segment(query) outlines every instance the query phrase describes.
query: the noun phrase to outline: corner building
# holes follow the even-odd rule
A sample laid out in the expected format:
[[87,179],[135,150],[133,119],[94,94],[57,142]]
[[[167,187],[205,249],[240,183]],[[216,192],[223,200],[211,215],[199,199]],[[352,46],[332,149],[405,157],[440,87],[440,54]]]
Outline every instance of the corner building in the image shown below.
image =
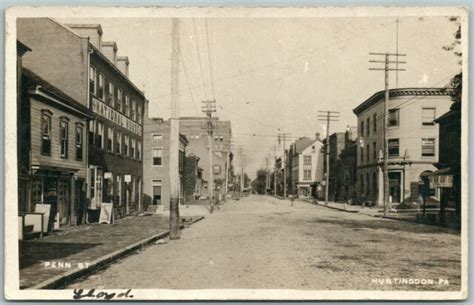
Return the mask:
[[22,18],[17,21],[18,37],[36,51],[23,59],[23,66],[40,75],[46,81],[53,84],[60,90],[93,112],[96,118],[87,125],[88,142],[86,193],[88,203],[89,221],[97,220],[102,202],[114,203],[115,218],[142,210],[142,186],[143,168],[142,164],[143,122],[143,113],[145,97],[142,91],[136,87],[129,78],[129,61],[127,57],[117,55],[118,48],[115,42],[102,42],[102,27],[98,24],[80,24],[64,25],[50,18]]

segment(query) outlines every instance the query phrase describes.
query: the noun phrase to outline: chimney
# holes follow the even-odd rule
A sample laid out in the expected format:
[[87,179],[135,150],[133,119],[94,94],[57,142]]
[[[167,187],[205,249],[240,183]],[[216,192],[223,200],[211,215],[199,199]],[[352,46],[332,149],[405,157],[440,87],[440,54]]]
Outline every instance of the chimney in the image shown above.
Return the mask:
[[117,59],[117,66],[121,72],[123,72],[128,78],[129,74],[129,60],[127,56],[118,56]]
[[101,50],[102,54],[108,58],[114,65],[117,65],[117,46],[116,42],[102,42],[102,46]]
[[89,37],[89,39],[90,43],[100,50],[101,50],[102,42],[102,35],[103,33],[102,28],[100,24],[67,24],[66,26],[70,28],[73,31],[80,35],[80,36]]
[[149,100],[145,99],[144,102],[144,108],[143,112],[144,120],[149,119]]
[[320,138],[320,133],[318,132],[319,133],[315,133],[315,139],[319,141],[321,141]]

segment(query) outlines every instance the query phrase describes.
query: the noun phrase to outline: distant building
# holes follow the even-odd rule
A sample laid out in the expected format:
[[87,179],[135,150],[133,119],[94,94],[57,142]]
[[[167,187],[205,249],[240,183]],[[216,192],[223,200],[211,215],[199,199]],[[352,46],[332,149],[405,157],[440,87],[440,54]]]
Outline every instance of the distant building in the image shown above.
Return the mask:
[[[340,159],[340,154],[345,146],[345,138],[346,134],[342,132],[337,132],[329,135],[329,189],[328,196],[330,201],[336,201],[340,200],[339,192],[339,188],[342,181],[341,171],[340,168],[341,164]],[[326,158],[323,157],[324,161],[324,174],[326,171]],[[324,144],[328,140],[324,139]]]
[[[199,159],[200,166],[203,170],[202,174],[203,186],[202,195],[209,196],[209,192],[208,185],[210,176],[209,149],[209,142],[207,132],[205,125],[207,118],[201,117],[180,117],[180,133],[186,136],[189,143],[187,147],[187,153],[196,155]],[[226,174],[232,171],[232,153],[230,152],[231,130],[231,125],[230,121],[221,121],[217,118],[213,118],[213,122],[215,126],[212,139],[213,143],[213,171],[215,194],[224,194],[226,178]],[[230,175],[226,179],[229,180]]]
[[347,202],[352,199],[356,197],[356,191],[357,187],[356,185],[357,163],[357,127],[348,127],[345,133],[345,141],[344,148],[341,152],[339,156],[340,164],[338,169],[339,173],[338,175],[341,179],[338,184],[338,200],[340,201]]
[[[160,210],[169,210],[169,206],[171,197],[170,192],[170,121],[164,121],[161,119],[150,119],[146,118],[144,126],[144,150],[143,154],[144,170],[143,176],[144,182],[144,208],[146,209],[151,205],[161,206]],[[180,203],[183,203],[184,191],[184,182],[183,178],[185,163],[186,148],[188,141],[184,135],[179,134],[179,168],[180,190],[179,195]]]
[[90,221],[97,221],[102,202],[112,202],[114,206],[115,218],[142,210],[142,136],[143,112],[145,97],[142,91],[135,86],[129,77],[129,62],[127,57],[117,56],[117,45],[113,42],[102,42],[102,31],[100,24],[81,24],[63,25],[50,18],[21,18],[17,23],[18,37],[36,51],[24,57],[24,66],[69,96],[79,104],[93,111],[96,118],[83,129],[87,137],[88,151],[87,163],[89,167],[86,184]]
[[[448,111],[451,104],[451,99],[448,90],[441,88],[408,88],[390,90],[390,101],[388,107],[388,128],[387,132],[388,144],[388,158],[389,198],[392,203],[399,203],[418,200],[418,186],[421,174],[425,174],[436,170],[434,164],[438,162],[439,154],[439,132],[434,122],[437,116]],[[383,144],[384,136],[383,132],[384,116],[384,91],[379,91],[359,105],[352,111],[357,115],[358,125],[358,132],[357,177],[360,197],[365,203],[383,205],[383,176],[382,172],[383,158]],[[436,198],[434,190],[432,195]]]
[[304,137],[306,138],[301,138],[292,143],[288,151],[288,171],[290,174],[291,179],[289,183],[290,193],[298,196],[299,197],[312,197],[323,178],[323,155],[321,151],[323,144],[319,139],[312,139]]
[[199,157],[194,155],[190,155],[185,157],[183,179],[183,183],[184,191],[183,189],[185,203],[192,203],[200,198],[201,196],[203,184],[202,175],[203,169],[199,165]]

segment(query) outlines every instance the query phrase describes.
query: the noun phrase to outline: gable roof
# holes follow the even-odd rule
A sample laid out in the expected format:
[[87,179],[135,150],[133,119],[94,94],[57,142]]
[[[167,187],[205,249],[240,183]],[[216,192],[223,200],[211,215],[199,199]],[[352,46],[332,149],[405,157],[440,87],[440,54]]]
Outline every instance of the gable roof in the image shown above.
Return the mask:
[[307,138],[305,137],[306,138],[301,138],[295,141],[292,145],[294,148],[295,153],[299,154],[301,153],[307,148],[319,140]]

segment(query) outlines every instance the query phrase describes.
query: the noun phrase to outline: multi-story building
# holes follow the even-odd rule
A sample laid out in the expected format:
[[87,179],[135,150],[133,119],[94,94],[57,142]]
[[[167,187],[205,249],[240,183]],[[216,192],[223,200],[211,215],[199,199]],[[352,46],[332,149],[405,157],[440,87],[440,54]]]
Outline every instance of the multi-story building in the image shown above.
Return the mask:
[[[390,96],[388,108],[388,123],[386,134],[388,141],[388,162],[389,196],[392,203],[401,203],[407,200],[417,200],[420,175],[436,170],[433,164],[438,161],[439,132],[435,125],[434,121],[437,116],[448,111],[451,104],[451,99],[448,90],[441,88],[407,88],[390,90]],[[358,138],[357,177],[361,199],[365,202],[382,205],[383,201],[383,173],[382,175],[384,132],[384,91],[379,91],[359,105],[352,111],[357,115],[358,125]]]
[[291,194],[297,195],[299,197],[312,197],[323,177],[323,155],[321,151],[323,144],[319,139],[312,139],[305,137],[299,139],[292,143],[288,151],[288,171],[291,175],[289,188]]
[[[341,164],[340,155],[345,146],[345,133],[341,132],[337,132],[329,135],[329,183],[328,196],[330,201],[336,201],[340,200],[338,191],[342,181],[341,170],[340,171]],[[324,158],[324,172],[326,172],[326,158]]]
[[22,74],[22,89],[20,93],[21,102],[18,111],[21,116],[21,125],[18,133],[20,170],[19,175],[19,212],[35,212],[37,204],[49,205],[49,231],[55,225],[79,224],[83,222],[86,210],[85,201],[85,187],[87,168],[86,126],[93,116],[91,111],[34,73],[24,68]]
[[183,194],[185,203],[192,203],[197,200],[201,197],[202,187],[202,175],[203,169],[199,165],[199,157],[192,154],[185,157],[183,179]]
[[352,199],[357,197],[356,192],[357,156],[357,128],[348,126],[345,133],[345,141],[344,148],[341,152],[339,156],[340,162],[339,171],[338,175],[341,179],[338,184],[338,200],[345,202],[352,201]]
[[87,157],[88,170],[86,186],[90,221],[97,220],[102,202],[113,202],[116,219],[141,209],[142,178],[143,170],[142,162],[143,112],[145,97],[142,91],[136,87],[129,78],[128,69],[128,58],[117,56],[116,43],[102,42],[102,27],[97,24],[89,24],[63,25],[49,18],[24,18],[18,20],[18,37],[36,51],[24,57],[24,66],[38,74],[46,81],[52,84],[76,101],[94,112],[96,119],[88,124],[85,129],[89,151]]
[[[144,204],[147,209],[149,205],[155,205],[160,206],[160,210],[169,210],[169,206],[171,197],[170,162],[170,120],[165,121],[161,119],[145,119],[144,132],[144,150],[143,154],[144,168],[143,176],[144,182]],[[180,191],[179,195],[180,203],[183,203],[183,190],[184,192],[183,178],[186,148],[188,142],[185,136],[179,133],[179,167]]]
[[[232,169],[232,154],[230,150],[231,134],[231,125],[230,121],[221,121],[217,118],[213,118],[213,123],[214,127],[212,139],[213,143],[213,167],[214,189],[214,194],[224,194],[225,190],[225,182],[229,183],[229,173]],[[203,182],[203,190],[202,195],[209,196],[209,186],[210,170],[209,147],[209,143],[207,131],[205,128],[207,118],[201,117],[182,117],[180,120],[180,133],[185,135],[189,143],[187,147],[187,153],[197,155],[200,159],[200,166],[203,170],[202,176]]]

